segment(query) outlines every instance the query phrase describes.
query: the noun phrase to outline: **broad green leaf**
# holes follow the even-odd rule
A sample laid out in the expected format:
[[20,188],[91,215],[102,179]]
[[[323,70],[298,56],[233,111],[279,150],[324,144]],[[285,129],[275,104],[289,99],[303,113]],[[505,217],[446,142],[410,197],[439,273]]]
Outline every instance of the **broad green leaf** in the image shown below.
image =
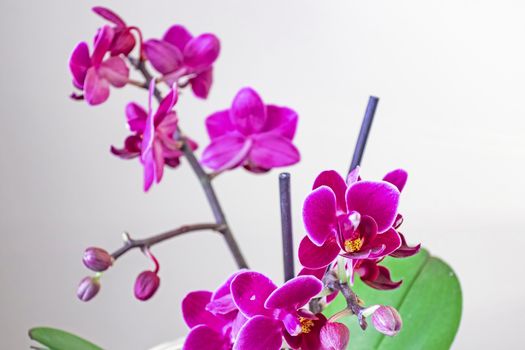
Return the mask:
[[29,330],[29,337],[43,345],[47,346],[51,350],[103,350],[99,346],[95,345],[90,342],[70,333],[58,329],[43,327],[37,327]]
[[[403,326],[401,332],[395,337],[385,336],[375,330],[369,317],[369,327],[363,332],[357,323],[356,317],[346,317],[340,320],[350,328],[350,338],[349,349],[356,350],[448,350],[453,341],[460,323],[462,307],[462,296],[460,284],[453,270],[444,262],[440,259],[432,256],[426,250],[422,250],[416,256],[402,259],[388,258],[382,263],[391,270],[393,280],[404,279],[401,287],[393,291],[381,291],[372,289],[356,278],[354,290],[361,299],[369,306],[377,304],[394,306],[399,312],[403,320]],[[329,316],[345,307],[345,300],[340,296],[325,309],[325,314]]]

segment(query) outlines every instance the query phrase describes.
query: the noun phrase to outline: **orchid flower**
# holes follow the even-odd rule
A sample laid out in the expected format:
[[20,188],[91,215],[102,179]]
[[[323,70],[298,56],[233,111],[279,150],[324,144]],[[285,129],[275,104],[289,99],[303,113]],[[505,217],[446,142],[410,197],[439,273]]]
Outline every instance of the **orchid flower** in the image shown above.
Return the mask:
[[309,331],[317,317],[303,307],[322,290],[323,286],[319,280],[311,276],[302,276],[291,279],[279,288],[267,277],[257,272],[247,271],[239,274],[233,279],[231,286],[231,293],[234,301],[240,311],[248,320],[241,329],[234,347],[235,350],[247,349],[256,350],[277,350],[281,347],[283,335],[296,336]]
[[349,340],[350,333],[348,328],[344,324],[327,320],[325,316],[321,313],[315,315],[316,319],[303,320],[302,331],[298,336],[291,336],[285,332],[284,336],[286,341],[292,349],[309,350],[346,350]]
[[233,301],[230,291],[230,286],[232,281],[239,273],[235,273],[213,293],[208,291],[197,291],[189,293],[184,299],[182,303],[182,308],[184,320],[191,329],[185,340],[183,350],[231,350],[240,330],[246,321],[246,319],[243,314],[239,312]]
[[[144,191],[148,191],[154,181],[158,183],[162,180],[164,166],[177,167],[180,163],[179,159],[183,154],[180,143],[173,138],[177,132],[178,118],[176,113],[173,109],[177,101],[178,97],[176,85],[173,87],[168,94],[160,103],[158,108],[155,112],[152,107],[152,99],[156,82],[152,81],[149,88],[148,109],[148,113],[139,105],[135,103],[129,103],[126,108],[126,113],[129,129],[134,133],[126,138],[123,149],[119,149],[113,146],[111,148],[112,153],[124,159],[130,159],[140,156],[144,169]],[[197,149],[197,144],[188,138],[188,145],[193,149]]]
[[88,46],[86,42],[82,42],[77,45],[72,54],[69,62],[69,66],[73,77],[73,83],[76,88],[83,90],[86,101],[91,105],[98,105],[106,101],[109,96],[109,85],[119,88],[125,86],[128,81],[129,72],[129,68],[121,57],[111,57],[104,60],[104,58],[111,46],[116,33],[110,26],[104,26],[99,31],[95,38],[93,53],[90,55]]
[[297,125],[297,113],[290,108],[271,105],[265,105],[256,91],[250,88],[243,88],[237,94],[230,109],[217,112],[209,116],[206,121],[206,126],[211,142],[204,151],[202,158],[202,163],[215,171],[220,171],[243,166],[248,170],[254,172],[264,172],[276,167],[282,167],[297,163],[300,159],[299,151],[292,143]]
[[305,201],[303,209],[303,215],[307,236],[301,241],[299,249],[299,259],[304,266],[311,269],[318,269],[329,265],[340,255],[351,260],[350,273],[351,277],[356,266],[360,260],[367,259],[378,260],[392,253],[401,246],[401,238],[397,232],[392,226],[397,215],[397,210],[400,192],[396,186],[386,181],[358,181],[358,176],[354,173],[349,178],[351,182],[347,185],[341,176],[334,171],[325,171],[315,179],[313,192],[309,194]]
[[121,54],[127,56],[133,49],[136,43],[134,36],[130,33],[133,27],[128,27],[128,26],[121,17],[109,9],[104,7],[97,6],[92,8],[93,12],[94,12],[103,18],[114,24],[113,30],[114,32],[114,36],[109,49],[111,56],[117,56]]
[[154,68],[159,72],[163,74],[163,80],[170,84],[177,83],[179,79],[185,76],[189,77],[189,82],[195,95],[200,98],[207,98],[213,79],[213,64],[217,58],[220,52],[220,44],[219,40],[215,35],[208,33],[193,37],[189,31],[183,26],[179,25],[174,25],[168,29],[161,40],[155,39],[147,40],[144,44],[145,54]]

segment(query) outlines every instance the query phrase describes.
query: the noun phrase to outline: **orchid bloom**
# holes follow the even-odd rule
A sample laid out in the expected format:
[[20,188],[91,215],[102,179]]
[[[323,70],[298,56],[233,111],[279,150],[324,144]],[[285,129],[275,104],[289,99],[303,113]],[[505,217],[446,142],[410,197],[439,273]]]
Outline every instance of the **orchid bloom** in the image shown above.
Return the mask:
[[213,64],[219,55],[220,51],[220,43],[218,38],[214,34],[207,33],[194,37],[191,34],[184,26],[178,25],[174,25],[168,29],[161,40],[155,39],[147,40],[144,44],[145,53],[151,64],[156,70],[164,75],[163,80],[170,84],[176,83],[180,78],[185,76],[189,77],[189,82],[195,95],[200,98],[206,98],[212,85],[213,75]]
[[296,336],[302,333],[309,332],[317,317],[303,307],[322,290],[323,286],[319,280],[311,276],[302,276],[291,279],[279,288],[267,277],[257,272],[247,271],[238,274],[233,280],[231,286],[231,292],[233,299],[239,310],[248,320],[241,329],[233,350],[240,350],[246,349],[255,350],[277,350],[281,348],[283,335]]
[[256,91],[250,88],[243,88],[237,94],[230,109],[217,112],[209,116],[206,121],[207,130],[211,140],[210,144],[204,151],[202,158],[202,163],[215,171],[220,171],[242,166],[253,172],[264,172],[276,167],[282,167],[297,163],[300,159],[299,151],[292,143],[296,128],[298,118],[296,112],[289,108],[272,105],[265,105]]
[[[177,131],[178,119],[177,115],[173,108],[177,101],[178,96],[176,86],[173,87],[168,94],[160,103],[158,108],[155,112],[152,107],[152,100],[155,84],[152,80],[149,88],[148,113],[139,105],[135,103],[129,103],[126,108],[126,113],[128,125],[133,134],[127,137],[124,143],[124,148],[119,149],[112,146],[110,151],[114,154],[124,159],[130,159],[140,156],[144,169],[144,190],[148,191],[154,181],[158,183],[162,180],[164,164],[174,168],[180,164],[179,158],[183,155],[180,142],[176,141],[174,137]],[[188,139],[188,143],[192,149],[196,149],[198,144]]]
[[303,322],[302,331],[298,336],[291,336],[285,332],[284,336],[286,341],[292,349],[309,350],[346,350],[349,340],[350,333],[348,327],[341,323],[328,321],[322,313],[320,313],[315,315],[317,319],[310,319]]
[[213,293],[208,291],[197,291],[189,293],[184,299],[182,303],[182,308],[184,320],[191,329],[185,340],[183,350],[231,350],[240,330],[246,319],[243,314],[239,312],[233,301],[230,291],[231,282],[238,273],[234,274]]
[[304,266],[311,269],[318,269],[329,265],[340,255],[351,260],[350,275],[353,282],[353,272],[361,259],[379,260],[397,250],[401,245],[401,238],[397,232],[392,226],[397,216],[397,210],[400,193],[398,188],[392,183],[385,181],[359,181],[357,170],[350,174],[348,186],[340,175],[333,171],[324,171],[315,180],[312,193],[306,198],[303,209],[303,218],[308,235],[301,241],[299,249],[299,259]]
[[104,26],[99,31],[95,38],[94,48],[91,56],[86,42],[82,42],[77,45],[72,54],[69,62],[69,66],[73,77],[73,85],[79,89],[83,90],[86,101],[91,105],[98,105],[106,101],[109,96],[109,88],[110,84],[118,88],[125,86],[128,81],[129,72],[129,68],[121,57],[111,57],[104,60],[104,57],[108,52],[112,44],[115,34],[114,30],[108,26]]
[[114,32],[114,36],[109,49],[111,56],[117,56],[121,54],[127,56],[133,49],[136,43],[134,36],[131,33],[132,27],[128,27],[122,18],[108,8],[98,6],[92,8],[93,12],[94,12],[103,18],[114,24],[113,30]]

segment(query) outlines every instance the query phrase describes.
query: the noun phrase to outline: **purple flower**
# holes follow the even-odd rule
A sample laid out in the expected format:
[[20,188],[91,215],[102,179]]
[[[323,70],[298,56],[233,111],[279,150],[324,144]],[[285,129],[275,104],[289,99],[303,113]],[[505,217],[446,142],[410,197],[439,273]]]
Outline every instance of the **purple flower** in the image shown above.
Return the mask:
[[101,272],[106,270],[112,265],[113,261],[112,257],[106,250],[96,247],[90,247],[85,250],[83,257],[83,261],[86,267],[92,270],[97,272]]
[[134,289],[134,294],[136,298],[142,301],[145,301],[151,298],[157,291],[160,284],[160,279],[158,276],[157,272],[146,270],[139,274],[135,282]]
[[202,163],[216,172],[241,166],[252,172],[264,172],[276,167],[282,167],[297,163],[300,159],[299,151],[292,143],[296,128],[298,118],[296,112],[289,108],[272,105],[265,105],[257,92],[250,88],[243,88],[237,94],[230,109],[217,112],[209,116],[206,121],[207,130],[211,140],[210,144],[205,150],[202,157]]
[[155,39],[150,39],[144,43],[145,54],[155,69],[164,75],[163,79],[170,84],[177,83],[180,78],[185,77],[189,78],[188,82],[191,86],[194,93],[197,97],[203,98],[207,97],[213,80],[212,73],[213,68],[212,65],[217,58],[220,52],[220,43],[218,38],[214,35],[208,33],[193,37],[186,28],[180,25],[174,25],[168,29],[161,40]]
[[[124,159],[130,159],[140,156],[144,169],[144,190],[148,191],[154,181],[158,183],[162,180],[164,165],[174,168],[181,164],[179,159],[183,154],[180,143],[173,138],[177,132],[178,118],[176,113],[173,109],[177,101],[177,91],[175,86],[161,102],[157,110],[155,112],[152,107],[152,99],[155,83],[151,82],[149,92],[149,103],[147,112],[139,105],[135,103],[129,103],[126,108],[126,113],[128,125],[133,134],[127,137],[124,143],[122,150],[112,146],[110,151],[117,156]],[[188,138],[188,143],[193,150],[197,148],[197,144]]]
[[189,293],[184,299],[182,303],[182,308],[184,320],[191,329],[185,340],[183,350],[231,350],[241,327],[246,321],[244,315],[238,311],[237,306],[234,304],[230,290],[231,281],[236,277],[237,273],[234,274],[222,285],[213,293],[208,291],[197,291]]
[[121,57],[111,57],[104,60],[104,57],[110,48],[116,32],[109,26],[104,26],[99,31],[96,36],[92,55],[90,56],[88,46],[86,42],[82,42],[77,45],[72,54],[69,62],[69,66],[73,77],[73,82],[74,86],[83,91],[87,102],[91,105],[97,105],[106,101],[109,96],[109,88],[110,84],[117,88],[125,86],[128,80],[129,72],[129,68]]
[[322,290],[323,286],[319,280],[311,276],[301,276],[291,279],[279,288],[267,277],[257,272],[248,271],[238,274],[233,280],[231,286],[231,292],[233,300],[240,311],[248,320],[241,329],[233,349],[238,350],[244,349],[257,350],[277,350],[281,348],[283,336],[297,336],[310,330],[313,321],[318,318],[303,307]]
[[103,18],[114,24],[113,30],[114,32],[114,36],[109,49],[111,56],[117,56],[121,54],[127,56],[133,49],[136,43],[134,36],[130,33],[133,27],[128,27],[122,18],[108,8],[98,6],[92,8],[93,12],[94,12]]
[[339,254],[351,260],[350,273],[352,278],[355,266],[360,260],[367,259],[377,260],[397,250],[401,244],[401,238],[397,232],[392,226],[396,217],[400,193],[397,187],[386,181],[358,181],[358,177],[354,172],[349,178],[351,182],[348,186],[342,178],[334,171],[325,171],[318,176],[314,183],[313,192],[309,194],[305,201],[303,209],[303,217],[308,236],[301,241],[299,249],[299,259],[304,266],[311,269],[317,269],[330,265]]

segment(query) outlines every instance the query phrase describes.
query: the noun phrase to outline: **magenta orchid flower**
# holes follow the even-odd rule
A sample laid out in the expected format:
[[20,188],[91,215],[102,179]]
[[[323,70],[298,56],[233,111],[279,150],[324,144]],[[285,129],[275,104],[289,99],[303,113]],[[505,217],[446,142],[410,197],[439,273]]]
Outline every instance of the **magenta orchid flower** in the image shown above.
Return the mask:
[[73,77],[73,82],[74,86],[83,91],[86,101],[91,105],[98,105],[106,101],[109,96],[110,85],[119,88],[125,86],[128,81],[129,73],[129,68],[121,57],[111,57],[104,60],[104,58],[111,46],[115,35],[114,30],[108,26],[104,26],[99,31],[95,38],[94,48],[91,56],[86,42],[82,42],[77,45],[72,54],[69,62],[69,66]]
[[319,280],[311,276],[302,276],[291,279],[279,288],[267,277],[257,272],[248,271],[238,274],[233,280],[231,286],[231,292],[233,299],[239,310],[248,320],[241,329],[234,347],[235,350],[247,349],[256,350],[277,350],[281,348],[283,335],[296,336],[309,331],[317,317],[303,308],[306,304],[322,290],[323,286]]
[[298,117],[295,111],[286,107],[280,107],[273,105],[265,105],[256,91],[250,88],[243,88],[237,94],[230,109],[217,112],[209,116],[206,121],[207,130],[211,140],[210,144],[205,150],[202,157],[202,163],[215,171],[220,171],[242,166],[253,172],[264,172],[276,167],[282,167],[297,163],[300,159],[299,152],[292,142],[296,130]]
[[[144,190],[148,191],[154,181],[159,184],[163,176],[164,165],[174,168],[180,164],[180,158],[183,154],[180,143],[173,138],[177,132],[178,118],[176,113],[173,109],[178,99],[177,88],[174,86],[160,104],[155,112],[152,107],[152,100],[155,84],[156,83],[152,82],[149,89],[149,94],[148,113],[139,105],[135,103],[129,103],[126,108],[126,113],[128,125],[133,134],[127,137],[125,141],[122,150],[111,146],[111,152],[116,155],[124,159],[130,159],[140,156],[144,169]],[[197,144],[191,140],[187,140],[192,149],[197,149]]]
[[182,308],[184,320],[191,329],[185,340],[183,350],[231,350],[238,335],[239,331],[246,321],[246,319],[243,314],[239,312],[233,301],[230,291],[231,282],[238,273],[234,274],[222,285],[213,293],[208,291],[197,291],[189,293],[182,302]]
[[341,176],[334,171],[324,171],[315,180],[312,193],[306,198],[303,209],[303,218],[308,235],[301,241],[299,249],[299,259],[304,266],[311,269],[318,269],[329,265],[340,255],[351,260],[350,274],[352,278],[355,266],[361,260],[365,259],[378,260],[397,250],[401,245],[401,238],[397,232],[392,226],[396,218],[400,192],[396,186],[386,181],[360,181],[355,171],[350,177],[348,186]]
[[144,44],[145,53],[151,64],[156,70],[164,75],[162,79],[170,84],[177,83],[181,77],[189,77],[188,83],[190,84],[195,95],[200,98],[207,98],[213,79],[213,64],[218,57],[220,52],[220,43],[218,38],[214,34],[207,33],[194,37],[191,34],[186,28],[180,25],[174,25],[168,29],[161,40],[155,39],[147,40]]
[[93,12],[94,12],[103,18],[114,24],[113,28],[114,36],[109,49],[111,56],[117,56],[121,54],[127,56],[133,49],[136,43],[135,39],[131,31],[134,27],[128,27],[128,26],[121,17],[108,8],[102,7],[97,6],[92,8]]

